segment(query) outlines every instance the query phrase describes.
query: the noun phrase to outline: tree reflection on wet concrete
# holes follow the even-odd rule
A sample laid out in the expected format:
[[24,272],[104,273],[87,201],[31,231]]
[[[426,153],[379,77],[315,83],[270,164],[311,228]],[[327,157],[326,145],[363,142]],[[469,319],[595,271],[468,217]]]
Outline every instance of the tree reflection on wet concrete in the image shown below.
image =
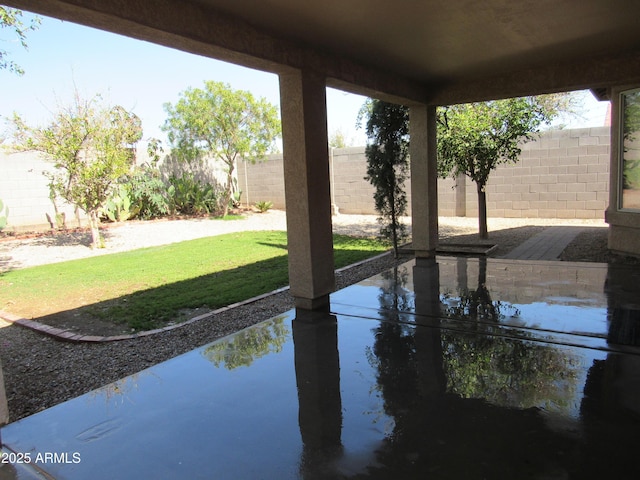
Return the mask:
[[[633,478],[638,471],[636,457],[640,442],[640,348],[638,344],[640,283],[636,271],[614,266],[456,258],[416,260],[333,294],[330,310],[319,312],[292,311],[142,372],[134,379],[103,388],[2,428],[3,447],[18,452],[79,451],[83,462],[41,466],[55,478],[433,478],[444,479]],[[0,476],[20,478],[14,469],[0,467]]]

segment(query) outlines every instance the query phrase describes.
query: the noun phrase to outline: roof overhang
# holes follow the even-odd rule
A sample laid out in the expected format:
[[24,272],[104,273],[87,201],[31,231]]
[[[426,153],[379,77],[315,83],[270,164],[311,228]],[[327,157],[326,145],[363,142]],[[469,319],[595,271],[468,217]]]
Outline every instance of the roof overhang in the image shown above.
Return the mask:
[[305,2],[297,0],[271,0],[265,3],[246,0],[209,0],[189,1],[167,0],[8,0],[7,5],[67,20],[194,53],[276,73],[284,73],[290,69],[308,69],[325,76],[329,85],[352,92],[404,103],[448,104],[524,95],[590,88],[605,91],[615,84],[640,82],[640,29],[635,25],[640,13],[640,1],[583,0],[579,2],[551,0],[522,1],[490,0],[481,3],[470,0],[444,0],[390,2],[386,0]]

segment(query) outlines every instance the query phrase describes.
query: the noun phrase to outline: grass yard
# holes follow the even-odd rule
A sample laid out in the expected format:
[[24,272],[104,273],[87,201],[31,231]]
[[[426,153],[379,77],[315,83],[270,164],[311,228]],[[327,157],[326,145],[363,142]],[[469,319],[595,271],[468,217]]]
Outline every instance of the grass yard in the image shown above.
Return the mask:
[[[17,315],[33,319],[63,311],[74,310],[138,330],[157,328],[180,319],[182,312],[189,309],[204,308],[215,309],[288,285],[288,270],[285,232],[261,231],[235,233],[199,239],[168,245],[18,270],[0,274],[0,308]],[[388,248],[376,240],[353,238],[346,236],[334,235],[335,265],[339,268],[383,252]]]

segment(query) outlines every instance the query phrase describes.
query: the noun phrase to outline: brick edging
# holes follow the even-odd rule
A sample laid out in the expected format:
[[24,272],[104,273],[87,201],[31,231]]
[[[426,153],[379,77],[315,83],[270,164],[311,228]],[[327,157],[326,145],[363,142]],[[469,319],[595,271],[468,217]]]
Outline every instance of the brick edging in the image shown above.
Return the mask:
[[112,336],[104,336],[86,335],[59,328],[53,327],[36,321],[23,318],[4,311],[0,310],[0,319],[22,327],[30,329],[55,338],[59,340],[77,343],[83,342],[96,343],[102,343],[116,341],[129,340],[148,336],[163,332],[169,331],[213,316],[227,311],[231,309],[253,303],[273,295],[281,293],[289,290],[289,285],[276,290],[211,311],[193,318],[181,323],[157,329],[149,330],[131,334],[127,334]]

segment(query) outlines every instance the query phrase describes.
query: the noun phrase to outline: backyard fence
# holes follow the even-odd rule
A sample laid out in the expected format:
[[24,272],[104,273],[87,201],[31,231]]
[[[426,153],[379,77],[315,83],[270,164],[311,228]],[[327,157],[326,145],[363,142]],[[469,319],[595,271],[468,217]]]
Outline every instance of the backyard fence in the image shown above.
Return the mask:
[[[488,212],[491,217],[572,218],[602,218],[608,204],[609,192],[610,127],[546,131],[535,141],[524,144],[519,162],[514,165],[502,165],[492,172],[486,188]],[[53,168],[36,153],[10,153],[0,152],[0,165],[3,173],[0,177],[0,198],[9,207],[8,228],[22,229],[47,227],[46,213],[55,218],[46,179],[41,172]],[[373,199],[374,188],[364,179],[366,173],[366,159],[363,147],[332,149],[330,156],[330,168],[332,203],[338,212],[348,214],[376,214]],[[239,163],[237,172],[238,188],[243,191],[242,202],[250,205],[258,201],[272,201],[274,208],[285,209],[283,162],[281,155],[270,155],[266,161],[253,164]],[[475,185],[467,177],[458,180],[447,179],[438,181],[439,216],[477,216],[477,198]],[[66,213],[68,226],[74,226],[74,208],[60,203],[58,208]],[[411,189],[408,181],[406,187],[409,203],[411,198]]]
[[[610,127],[550,131],[542,133],[536,141],[524,143],[518,164],[499,166],[491,175],[486,187],[488,214],[494,217],[549,218],[602,218],[609,201]],[[366,172],[366,159],[363,147],[334,149],[330,155],[330,173],[332,188],[332,202],[339,212],[349,214],[376,214],[373,199],[374,188],[364,179]],[[268,200],[274,202],[274,208],[285,209],[282,155],[273,155],[263,163],[239,165],[238,182],[245,200],[249,202]],[[438,196],[439,216],[478,216],[476,185],[467,176],[457,180],[445,179],[438,180]],[[406,185],[409,203],[411,196],[410,181]]]

